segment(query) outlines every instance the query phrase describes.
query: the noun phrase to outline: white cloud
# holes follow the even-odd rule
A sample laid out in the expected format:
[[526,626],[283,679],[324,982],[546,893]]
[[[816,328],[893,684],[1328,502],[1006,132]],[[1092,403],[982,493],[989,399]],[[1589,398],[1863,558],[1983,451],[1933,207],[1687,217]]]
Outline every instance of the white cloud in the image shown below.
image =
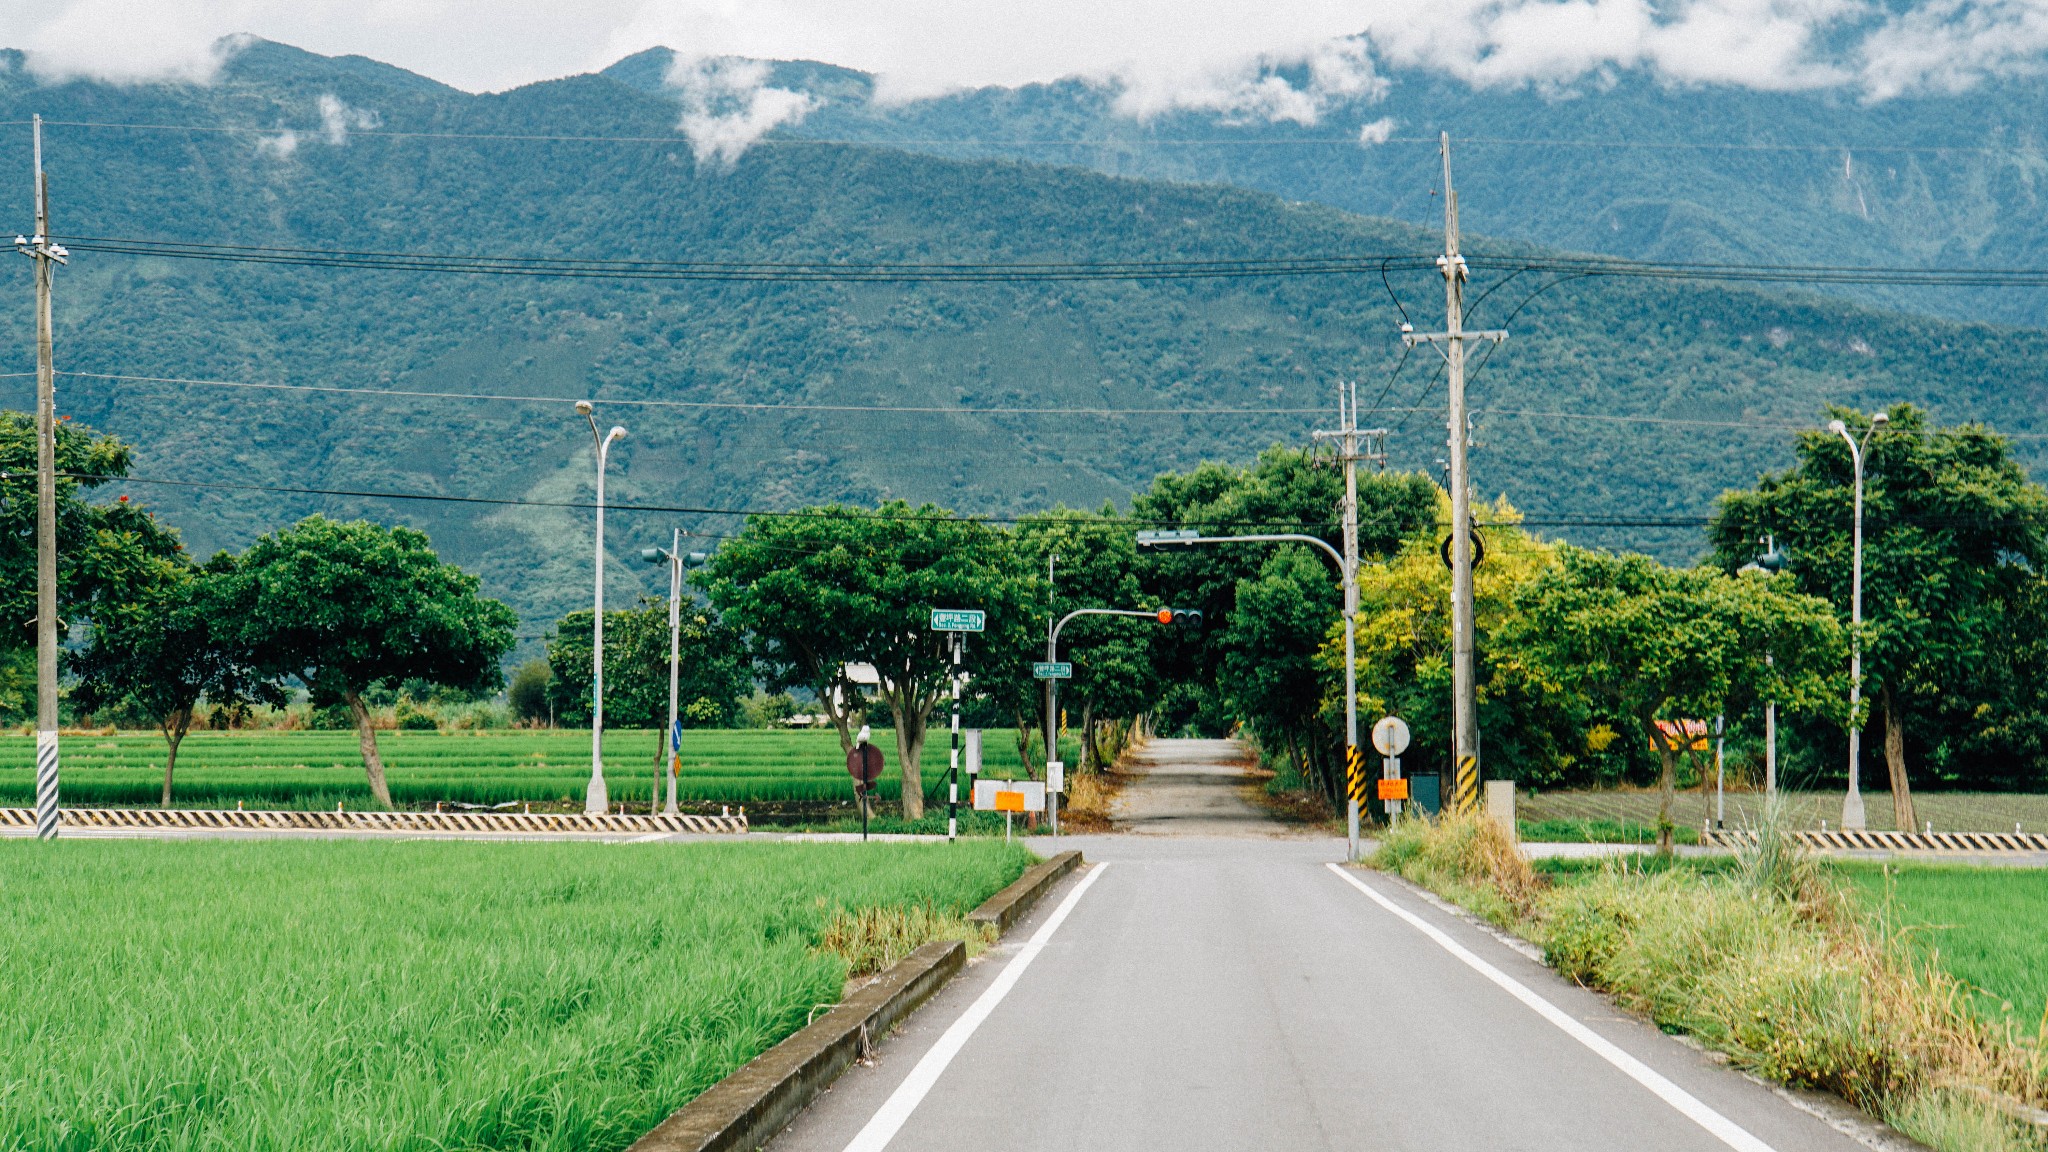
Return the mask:
[[1397,124],[1393,118],[1384,117],[1361,126],[1359,137],[1360,144],[1375,145],[1384,143],[1390,139]]
[[[1177,108],[1207,109],[1234,118],[1314,123],[1339,103],[1371,99],[1385,81],[1374,64],[1430,68],[1482,85],[1563,84],[1628,68],[1646,68],[1671,81],[1784,90],[1838,85],[1880,99],[1916,90],[1957,90],[1989,77],[2036,71],[2048,60],[2048,0],[1803,0],[1124,0],[1034,0],[1030,3],[962,4],[955,0],[579,0],[572,13],[558,0],[0,0],[0,39],[28,51],[30,67],[42,76],[206,82],[235,48],[231,36],[245,32],[329,54],[360,53],[478,92],[600,67],[631,52],[667,44],[693,62],[731,56],[815,59],[876,72],[881,99],[909,99],[964,88],[1078,77],[1117,89],[1120,108],[1139,117]],[[721,106],[702,125],[715,157],[758,127],[800,114],[795,99],[763,84],[741,95],[745,108]]]
[[344,146],[350,130],[369,130],[379,126],[380,120],[374,112],[353,108],[334,95],[330,93],[320,95],[317,104],[322,125],[321,136],[331,146]]
[[726,58],[690,60],[677,56],[666,79],[679,93],[683,108],[679,126],[689,140],[698,163],[715,162],[729,167],[757,140],[778,125],[800,121],[816,103],[809,94],[768,86],[769,66],[761,61]]

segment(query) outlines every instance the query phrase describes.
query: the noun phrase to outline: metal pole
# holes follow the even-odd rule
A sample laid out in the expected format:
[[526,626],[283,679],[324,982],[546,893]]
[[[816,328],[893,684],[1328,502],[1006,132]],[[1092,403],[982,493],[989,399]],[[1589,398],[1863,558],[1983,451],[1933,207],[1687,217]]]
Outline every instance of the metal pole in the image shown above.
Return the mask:
[[594,566],[592,773],[586,794],[585,814],[603,814],[609,810],[608,793],[603,773],[602,756],[603,705],[604,549],[605,474],[610,444],[625,434],[623,427],[615,426],[600,438],[589,402],[579,402],[578,409],[589,419],[592,432],[597,441],[597,461]]
[[42,165],[42,120],[38,114],[33,120],[35,221],[32,253],[35,263],[37,366],[37,735],[36,822],[38,838],[53,839],[59,832],[59,759],[58,656],[55,414],[52,317],[53,255],[49,225],[46,180]]
[[1445,253],[1441,263],[1446,288],[1449,461],[1452,513],[1453,769],[1451,810],[1462,813],[1476,809],[1478,798],[1478,740],[1474,693],[1475,669],[1469,461],[1467,457],[1467,421],[1462,293],[1468,270],[1460,251],[1458,208],[1452,180],[1448,132],[1441,134],[1445,213]]
[[[1766,788],[1767,796],[1774,796],[1777,788],[1777,758],[1775,712],[1775,703],[1774,699],[1766,703],[1765,715],[1766,727]],[[1774,658],[1767,653],[1766,660],[1767,666],[1774,666]]]
[[1863,489],[1863,448],[1844,429],[1842,433],[1851,450],[1854,481],[1854,508],[1852,526],[1852,632],[1851,681],[1849,689],[1848,780],[1841,826],[1846,830],[1860,830],[1866,827],[1865,807],[1860,790],[1860,719],[1858,715],[1861,683],[1860,650],[1862,543]]
[[1716,742],[1715,757],[1716,781],[1716,814],[1715,825],[1717,829],[1725,827],[1725,795],[1724,772],[1725,734],[1725,714],[1718,714],[1715,723]]
[[669,600],[671,635],[668,711],[668,735],[666,814],[675,815],[678,811],[678,783],[679,763],[678,720],[680,599],[684,558],[680,548],[680,528],[674,530],[670,556],[671,578]]
[[948,784],[948,842],[955,840],[957,835],[958,785],[960,757],[960,725],[961,665],[964,646],[964,635],[956,632],[953,636],[952,669],[952,683],[951,736]]
[[[1352,772],[1362,773],[1362,758],[1358,745],[1355,632],[1359,593],[1356,580],[1358,557],[1357,490],[1356,464],[1358,459],[1355,384],[1348,385],[1349,397],[1340,390],[1340,406],[1343,410],[1345,493],[1343,506],[1344,568],[1343,573],[1346,681],[1346,758],[1347,792]],[[1349,797],[1347,805],[1347,823],[1349,838],[1349,859],[1356,860],[1360,853],[1360,802],[1355,794]]]

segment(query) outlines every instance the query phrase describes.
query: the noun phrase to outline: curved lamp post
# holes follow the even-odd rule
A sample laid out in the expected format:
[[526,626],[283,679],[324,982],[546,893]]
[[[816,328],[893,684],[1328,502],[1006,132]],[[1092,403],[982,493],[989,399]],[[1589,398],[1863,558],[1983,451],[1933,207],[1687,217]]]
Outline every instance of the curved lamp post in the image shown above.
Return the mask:
[[1861,638],[1862,532],[1865,452],[1870,439],[1888,424],[1888,414],[1879,411],[1871,417],[1870,425],[1859,443],[1842,420],[1829,421],[1828,429],[1842,437],[1851,450],[1854,479],[1854,505],[1852,535],[1852,642],[1849,696],[1850,714],[1848,736],[1848,781],[1841,826],[1846,830],[1860,830],[1866,827],[1865,809],[1860,790],[1860,747],[1861,721],[1858,715],[1861,693]]
[[590,401],[578,401],[574,408],[588,420],[597,448],[596,513],[594,571],[592,773],[586,792],[585,814],[602,814],[609,810],[608,793],[603,773],[602,757],[603,699],[604,526],[605,474],[610,446],[627,434],[622,426],[613,426],[608,433],[599,434]]

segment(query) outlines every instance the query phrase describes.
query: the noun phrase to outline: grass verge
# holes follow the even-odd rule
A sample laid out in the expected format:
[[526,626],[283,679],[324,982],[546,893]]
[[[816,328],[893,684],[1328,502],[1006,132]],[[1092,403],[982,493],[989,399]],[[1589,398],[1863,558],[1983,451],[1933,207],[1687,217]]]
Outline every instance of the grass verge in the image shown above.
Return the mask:
[[1729,866],[1702,868],[1666,861],[1615,860],[1592,867],[1536,872],[1496,823],[1477,816],[1407,824],[1388,835],[1373,863],[1434,890],[1541,946],[1556,969],[1670,1030],[1692,1034],[1749,1071],[1785,1084],[1831,1090],[1941,1152],[2000,1152],[2048,1147],[2039,1128],[2015,1117],[2048,1101],[2048,1068],[2033,1038],[1974,1012],[1969,990],[1883,921],[1869,919],[1844,889],[1767,822],[1758,846]]
[[938,845],[703,844],[699,845],[81,841],[0,843],[0,970],[0,1149],[46,1152],[325,1152],[329,1150],[618,1149],[741,1064],[803,1025],[816,1007],[838,1002],[850,971],[950,932],[954,921],[1023,872],[1028,855],[997,842]]

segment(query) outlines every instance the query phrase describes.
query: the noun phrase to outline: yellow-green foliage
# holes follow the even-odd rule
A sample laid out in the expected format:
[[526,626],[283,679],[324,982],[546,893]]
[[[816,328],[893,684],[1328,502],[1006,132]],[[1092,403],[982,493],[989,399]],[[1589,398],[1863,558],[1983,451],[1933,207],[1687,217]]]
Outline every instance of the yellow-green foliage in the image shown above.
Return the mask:
[[880,972],[925,944],[942,940],[959,940],[967,945],[970,956],[980,952],[995,940],[993,926],[970,921],[960,914],[933,909],[928,903],[905,907],[879,906],[836,910],[821,937],[820,948],[846,960],[849,976],[855,977]]
[[1375,861],[1539,942],[1562,975],[1613,994],[1622,1005],[1731,1055],[1737,1064],[1780,1082],[1834,1091],[1942,1152],[2048,1147],[2038,1130],[2013,1118],[2016,1109],[2048,1102],[2048,1077],[2039,1051],[2009,1027],[1987,1025],[1971,1008],[1967,990],[1897,937],[1860,919],[1835,883],[1778,844],[1753,851],[1725,873],[1678,867],[1644,870],[1623,861],[1546,886],[1500,853],[1489,821],[1472,817],[1429,824],[1417,822],[1391,835]]

